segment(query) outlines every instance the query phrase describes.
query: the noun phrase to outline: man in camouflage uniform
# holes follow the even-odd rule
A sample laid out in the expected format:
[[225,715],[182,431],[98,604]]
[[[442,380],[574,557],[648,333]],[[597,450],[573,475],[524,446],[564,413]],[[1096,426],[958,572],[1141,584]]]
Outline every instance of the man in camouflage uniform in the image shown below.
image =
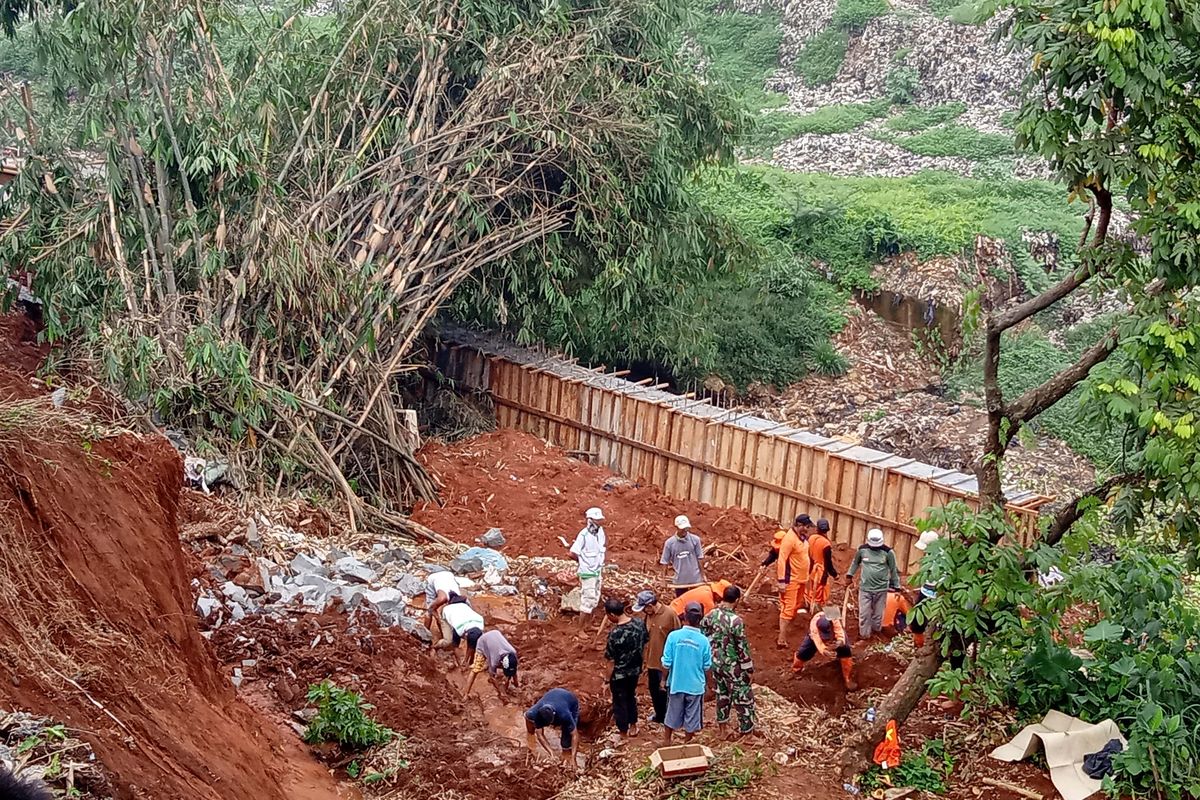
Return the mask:
[[613,663],[610,682],[614,720],[622,739],[638,736],[638,715],[636,691],[643,666],[643,655],[649,637],[645,623],[641,618],[631,618],[622,600],[611,598],[605,602],[605,611],[613,626],[609,634],[605,651],[605,658]]
[[711,641],[713,657],[713,672],[716,694],[716,717],[720,735],[725,736],[732,709],[736,711],[738,719],[737,735],[742,736],[753,733],[756,725],[756,712],[751,680],[753,665],[749,644],[743,620],[733,611],[741,596],[741,590],[733,585],[724,590],[722,603],[703,620],[700,629]]

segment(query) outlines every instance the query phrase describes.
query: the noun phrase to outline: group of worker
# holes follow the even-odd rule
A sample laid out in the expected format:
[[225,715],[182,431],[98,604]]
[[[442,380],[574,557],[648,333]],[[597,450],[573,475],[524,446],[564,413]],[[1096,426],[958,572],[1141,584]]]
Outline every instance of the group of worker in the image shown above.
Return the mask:
[[[639,736],[637,690],[644,672],[653,710],[650,720],[661,726],[664,744],[678,731],[688,742],[702,727],[703,700],[711,674],[716,702],[716,717],[721,736],[745,736],[755,732],[756,714],[751,680],[754,666],[745,624],[736,609],[744,593],[727,580],[708,581],[704,576],[705,547],[686,516],[679,515],[662,549],[660,563],[672,578],[673,599],[664,603],[653,590],[640,591],[631,605],[617,598],[604,599],[601,625],[610,624],[604,655],[612,664],[609,680],[614,720],[621,739]],[[787,647],[787,628],[797,616],[812,614],[804,637],[793,656],[791,669],[798,674],[818,655],[838,660],[846,689],[855,690],[853,652],[839,610],[828,607],[831,580],[838,579],[828,521],[800,514],[789,528],[777,531],[749,591],[774,564],[779,598],[778,646]],[[436,647],[452,648],[457,663],[459,646],[464,643],[471,672],[465,691],[469,694],[477,676],[485,672],[498,687],[517,684],[518,652],[498,630],[484,630],[484,619],[463,596],[457,580],[450,572],[435,572],[426,580],[427,619]],[[912,605],[902,591],[895,555],[878,529],[872,529],[855,553],[844,579],[858,578],[859,639],[867,639],[888,627],[900,632],[911,625],[917,647],[923,644],[924,626],[911,618]],[[585,512],[584,525],[569,548],[580,582],[580,620],[591,619],[601,603],[607,545],[603,510],[595,506]],[[573,692],[561,687],[549,690],[525,715],[529,748],[550,751],[545,729],[558,728],[563,762],[571,762],[580,704]],[[928,532],[915,545],[923,552],[938,536]],[[934,587],[925,585],[916,603],[935,595]],[[731,735],[725,730],[736,713],[738,729]]]

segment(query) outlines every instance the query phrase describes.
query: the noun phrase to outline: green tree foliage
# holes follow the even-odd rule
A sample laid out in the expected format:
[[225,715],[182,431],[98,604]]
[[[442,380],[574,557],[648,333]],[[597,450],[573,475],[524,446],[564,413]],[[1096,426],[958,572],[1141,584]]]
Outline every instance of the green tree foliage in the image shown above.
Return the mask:
[[[729,157],[741,120],[740,109],[695,74],[680,48],[685,11],[669,0],[464,0],[351,0],[327,17],[264,9],[247,16],[233,0],[157,0],[141,3],[96,0],[65,16],[39,15],[33,41],[52,93],[66,113],[63,124],[30,128],[24,107],[5,109],[28,160],[2,210],[24,223],[0,244],[12,265],[37,262],[35,291],[46,300],[48,335],[99,361],[112,385],[176,423],[210,425],[251,446],[266,442],[339,488],[356,515],[389,509],[430,488],[398,439],[390,381],[425,324],[466,279],[477,305],[519,329],[550,316],[569,327],[576,298],[590,297],[611,323],[659,312],[664,288],[725,267],[725,244],[738,237],[698,203],[691,175],[696,167]],[[355,486],[380,503],[363,504]]]
[[[1044,155],[1076,195],[1091,195],[1098,208],[1096,240],[1103,242],[1084,266],[1100,285],[1121,289],[1134,308],[1119,324],[1116,352],[1093,370],[1089,389],[1096,424],[1120,432],[1131,453],[1121,471],[1138,478],[1120,494],[1115,520],[1131,531],[1151,505],[1167,516],[1166,535],[1200,555],[1200,530],[1195,509],[1200,502],[1200,440],[1194,425],[1200,410],[1200,204],[1196,199],[1200,181],[1200,107],[1195,102],[1193,79],[1200,50],[1200,15],[1193,3],[1170,0],[1133,0],[1113,6],[1080,5],[1066,0],[1045,4],[1014,0],[1005,27],[1016,44],[1034,53],[1032,70],[1025,83],[1029,98],[1016,119],[1017,142]],[[1149,252],[1145,255],[1105,238],[1114,197],[1121,198],[1136,215],[1134,230],[1146,237]]]

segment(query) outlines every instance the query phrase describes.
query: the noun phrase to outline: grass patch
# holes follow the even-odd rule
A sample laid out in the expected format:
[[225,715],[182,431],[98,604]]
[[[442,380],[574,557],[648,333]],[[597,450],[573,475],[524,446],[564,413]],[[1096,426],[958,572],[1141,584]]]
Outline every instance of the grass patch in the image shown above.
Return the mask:
[[1045,181],[981,180],[940,172],[926,172],[906,178],[839,177],[817,174],[793,174],[770,166],[714,171],[704,179],[711,201],[731,210],[740,230],[753,230],[758,237],[782,241],[799,256],[822,260],[843,288],[875,288],[870,272],[878,257],[914,250],[921,258],[962,252],[972,247],[976,233],[1004,240],[1013,254],[1017,270],[1032,291],[1039,289],[1048,281],[1043,268],[1031,258],[1020,234],[1035,219],[1037,227],[1057,231],[1063,244],[1064,268],[1074,262],[1080,210],[1068,204],[1063,188]]
[[785,95],[763,89],[767,78],[779,65],[779,49],[782,39],[782,19],[776,12],[745,13],[736,11],[717,11],[705,4],[696,9],[696,28],[692,34],[710,62],[708,69],[714,77],[726,83],[752,111],[777,107],[787,101]]
[[886,0],[838,0],[829,27],[810,39],[798,55],[794,67],[796,73],[802,77],[809,86],[827,85],[835,79],[845,58],[851,35],[861,32],[872,19],[887,14],[889,10]]
[[847,31],[830,27],[811,38],[798,55],[794,65],[795,72],[802,77],[808,86],[827,85],[834,80],[844,60],[848,47],[850,35]]
[[890,136],[886,134],[879,137],[918,155],[937,157],[957,157],[975,161],[985,161],[1005,156],[1011,156],[1016,152],[1013,136],[982,132],[972,128],[955,124],[947,124],[907,136]]
[[884,126],[889,129],[900,132],[912,132],[923,131],[934,126],[943,124],[954,120],[966,111],[966,104],[961,102],[950,102],[927,108],[910,108],[886,121]]
[[789,137],[804,134],[816,134],[825,135],[848,132],[856,129],[868,121],[883,116],[888,112],[890,105],[887,100],[877,100],[864,103],[832,105],[804,115],[792,115],[786,127]]

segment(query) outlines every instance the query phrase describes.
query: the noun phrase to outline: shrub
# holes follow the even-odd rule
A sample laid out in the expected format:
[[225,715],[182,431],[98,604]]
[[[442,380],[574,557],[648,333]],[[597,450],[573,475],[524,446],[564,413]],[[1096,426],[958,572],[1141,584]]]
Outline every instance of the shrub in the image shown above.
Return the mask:
[[392,730],[371,719],[366,713],[374,708],[359,695],[326,681],[309,687],[306,700],[317,707],[317,714],[309,724],[303,739],[308,743],[333,742],[345,750],[356,751],[388,743],[395,734]]
[[887,120],[884,127],[901,132],[915,132],[948,122],[956,118],[966,111],[966,104],[959,102],[950,102],[927,108],[912,107],[907,109],[900,114]]
[[979,8],[973,0],[964,1],[960,0],[929,0],[929,11],[937,16],[948,19],[959,24],[979,24]]
[[886,0],[838,0],[831,22],[831,26],[853,33],[861,32],[872,19],[886,15],[890,9]]
[[797,57],[794,66],[795,71],[803,78],[808,86],[828,85],[835,79],[845,58],[849,42],[849,34],[844,30],[834,27],[830,27],[809,39]]
[[920,74],[916,68],[904,65],[898,65],[889,72],[885,80],[885,88],[889,97],[893,103],[904,105],[910,104],[914,100],[916,92],[920,89]]
[[1014,139],[1010,136],[981,132],[972,128],[951,124],[903,137],[898,137],[894,140],[896,144],[909,151],[919,155],[942,157],[959,157],[977,161],[982,161],[1014,153]]

